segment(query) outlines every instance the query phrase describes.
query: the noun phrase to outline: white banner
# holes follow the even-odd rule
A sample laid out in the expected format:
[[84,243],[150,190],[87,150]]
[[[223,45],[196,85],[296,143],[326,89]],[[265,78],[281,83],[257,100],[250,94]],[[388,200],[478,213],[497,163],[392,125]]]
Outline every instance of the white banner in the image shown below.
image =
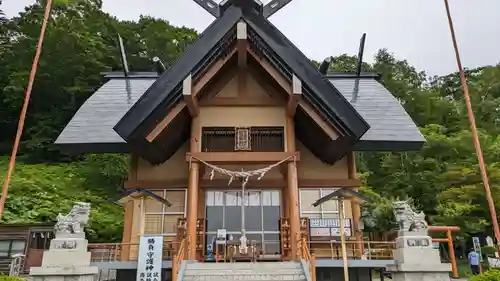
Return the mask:
[[163,236],[142,236],[140,239],[138,258],[137,277],[136,281],[161,281],[162,264],[163,242]]
[[475,253],[476,251],[479,255],[481,263],[483,261],[481,245],[480,242],[479,237],[472,237],[473,245]]

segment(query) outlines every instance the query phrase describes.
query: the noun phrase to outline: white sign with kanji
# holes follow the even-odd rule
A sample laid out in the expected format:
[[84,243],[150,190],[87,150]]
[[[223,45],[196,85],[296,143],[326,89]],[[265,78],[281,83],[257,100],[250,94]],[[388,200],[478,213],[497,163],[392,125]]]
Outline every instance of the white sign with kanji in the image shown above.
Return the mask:
[[138,256],[137,281],[161,281],[162,263],[163,241],[163,236],[142,236],[140,239],[139,251]]

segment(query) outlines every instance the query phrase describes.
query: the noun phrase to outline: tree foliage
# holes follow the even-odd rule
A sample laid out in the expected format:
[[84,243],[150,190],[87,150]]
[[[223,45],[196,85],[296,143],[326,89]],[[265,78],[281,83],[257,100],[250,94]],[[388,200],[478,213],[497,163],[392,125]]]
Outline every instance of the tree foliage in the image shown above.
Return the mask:
[[[4,218],[5,222],[52,222],[59,212],[67,212],[75,200],[87,201],[93,204],[89,233],[91,241],[119,241],[121,235],[122,209],[111,202],[122,186],[127,169],[126,157],[122,155],[89,155],[82,157],[65,155],[52,145],[55,139],[83,102],[104,82],[102,72],[121,69],[121,64],[117,40],[118,32],[124,39],[130,66],[133,71],[154,70],[151,57],[158,56],[169,66],[197,36],[195,30],[170,25],[168,21],[143,16],[136,22],[120,21],[101,10],[102,0],[71,1],[70,5],[58,5],[54,7],[47,31],[37,76],[35,81],[16,168],[10,190]],[[9,155],[16,129],[19,115],[44,12],[44,1],[37,1],[17,16],[7,20],[0,27],[2,42],[11,47],[0,49],[0,155]],[[0,183],[4,180],[7,168],[6,157],[0,160]]]
[[[4,219],[8,222],[48,222],[54,220],[58,212],[66,212],[75,200],[90,201],[94,206],[89,233],[92,241],[118,241],[121,234],[122,209],[109,201],[120,190],[127,168],[125,155],[89,155],[77,157],[65,155],[51,144],[80,106],[104,82],[101,72],[121,69],[117,40],[117,32],[124,38],[130,67],[134,71],[153,70],[152,57],[158,56],[169,66],[197,36],[194,30],[184,27],[175,27],[165,20],[144,16],[135,21],[121,21],[101,10],[102,0],[80,0],[55,7],[47,31],[45,44],[33,90],[24,133]],[[372,64],[363,63],[362,71],[381,73],[381,82],[397,97],[428,140],[423,149],[415,152],[366,152],[358,154],[358,167],[365,183],[362,191],[375,200],[365,207],[363,215],[367,228],[374,230],[388,230],[394,227],[391,200],[411,197],[414,207],[427,213],[430,223],[442,225],[460,225],[463,237],[473,233],[492,234],[490,219],[471,136],[458,74],[454,73],[440,77],[429,77],[383,48],[376,53]],[[39,0],[15,17],[8,19],[0,15],[0,155],[9,155],[43,16],[43,1]],[[500,120],[498,110],[500,106],[500,65],[467,70],[471,95],[495,201],[500,204]],[[337,72],[355,71],[356,57],[344,54],[333,58],[330,71]],[[7,171],[7,158],[0,158],[0,170]],[[0,175],[2,182],[5,172]]]

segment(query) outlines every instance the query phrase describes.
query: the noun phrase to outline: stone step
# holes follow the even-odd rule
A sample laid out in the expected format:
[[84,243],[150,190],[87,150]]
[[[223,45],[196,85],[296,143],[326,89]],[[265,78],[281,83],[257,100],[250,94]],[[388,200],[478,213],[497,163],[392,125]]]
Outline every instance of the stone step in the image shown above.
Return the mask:
[[264,269],[268,268],[283,269],[301,269],[301,264],[297,262],[262,262],[260,263],[193,263],[187,264],[186,268],[189,269]]
[[276,280],[305,281],[306,279],[305,275],[279,275],[257,274],[252,274],[250,275],[222,275],[210,276],[206,275],[202,276],[188,276],[184,275],[182,278],[182,281],[215,281],[219,280],[230,281],[259,281]]
[[262,262],[258,263],[188,263],[183,273],[182,281],[307,281],[305,275],[304,271],[299,262]]
[[248,275],[259,274],[282,275],[299,275],[304,273],[304,270],[292,269],[270,269],[262,270],[238,269],[226,269],[210,270],[202,269],[204,270],[196,269],[187,269],[184,273],[185,276],[190,275],[198,275],[196,276],[205,275],[213,276],[222,275]]

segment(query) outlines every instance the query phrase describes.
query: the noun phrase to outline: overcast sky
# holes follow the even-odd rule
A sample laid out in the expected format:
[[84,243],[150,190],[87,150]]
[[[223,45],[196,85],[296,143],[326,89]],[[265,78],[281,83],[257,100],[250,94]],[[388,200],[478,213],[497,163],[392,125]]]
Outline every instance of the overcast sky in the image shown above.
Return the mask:
[[[400,59],[406,59],[419,70],[424,70],[430,74],[446,74],[457,69],[450,37],[443,0],[294,0],[270,19],[293,42],[309,57],[316,60],[321,60],[329,55],[356,54],[362,32],[368,33],[365,51],[365,60],[370,62],[375,52],[381,48],[387,48]],[[473,68],[478,66],[496,64],[500,62],[500,0],[450,0],[451,8],[463,63],[465,67]],[[104,11],[116,16],[120,19],[135,20],[142,14],[166,19],[175,25],[183,25],[201,31],[213,20],[211,16],[191,0],[104,0]],[[2,7],[8,16],[15,15],[34,0],[4,0]]]

